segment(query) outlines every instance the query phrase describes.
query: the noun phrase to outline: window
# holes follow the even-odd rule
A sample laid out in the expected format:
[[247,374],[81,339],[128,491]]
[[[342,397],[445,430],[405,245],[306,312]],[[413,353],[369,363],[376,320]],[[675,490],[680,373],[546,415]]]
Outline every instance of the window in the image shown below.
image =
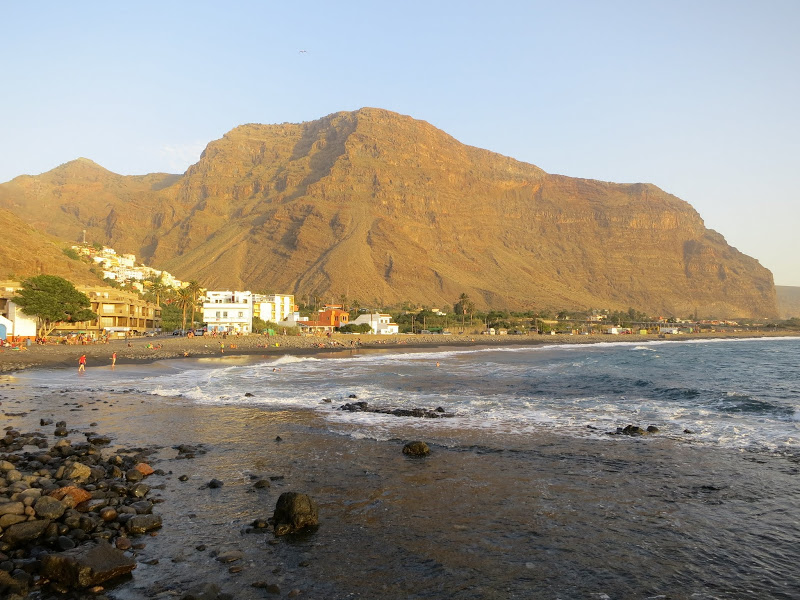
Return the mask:
[[244,314],[242,311],[239,311],[238,316],[239,318],[243,318]]
[[227,318],[228,317],[228,313],[227,311],[223,311],[223,318]]

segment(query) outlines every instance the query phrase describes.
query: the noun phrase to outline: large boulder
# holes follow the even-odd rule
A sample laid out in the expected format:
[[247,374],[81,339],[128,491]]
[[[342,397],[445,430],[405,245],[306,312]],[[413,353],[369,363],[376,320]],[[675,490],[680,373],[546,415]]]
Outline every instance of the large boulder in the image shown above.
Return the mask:
[[410,456],[417,457],[422,457],[426,456],[431,452],[428,446],[425,442],[419,441],[414,441],[406,444],[403,448],[403,454]]
[[44,520],[36,520],[21,522],[11,525],[4,531],[1,539],[12,547],[36,540],[44,533],[51,521],[46,519]]
[[278,499],[273,516],[275,535],[283,535],[318,525],[318,508],[316,502],[306,494],[294,492],[284,492]]
[[136,566],[136,561],[113,547],[105,541],[100,541],[97,545],[84,546],[58,553],[44,555],[41,560],[41,574],[44,578],[56,581],[71,588],[84,588],[98,585],[108,580],[131,572]]

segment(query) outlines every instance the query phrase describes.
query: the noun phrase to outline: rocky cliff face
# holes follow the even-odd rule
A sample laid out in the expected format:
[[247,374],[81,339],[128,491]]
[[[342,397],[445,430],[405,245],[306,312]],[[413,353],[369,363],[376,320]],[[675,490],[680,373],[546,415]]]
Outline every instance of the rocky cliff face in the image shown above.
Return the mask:
[[[210,286],[281,291],[386,304],[407,300],[432,305],[448,305],[464,291],[481,305],[520,307],[633,307],[655,313],[765,316],[777,313],[771,272],[727,244],[718,233],[706,229],[700,216],[688,204],[649,184],[616,184],[550,175],[535,166],[462,144],[429,124],[379,109],[363,109],[301,124],[240,126],[209,145],[200,160],[182,176],[120,177],[86,161],[70,163],[37,178],[18,178],[0,187],[0,203],[39,227],[65,238],[78,236],[83,228],[91,238],[149,258],[154,264]],[[41,218],[45,206],[53,218]]]

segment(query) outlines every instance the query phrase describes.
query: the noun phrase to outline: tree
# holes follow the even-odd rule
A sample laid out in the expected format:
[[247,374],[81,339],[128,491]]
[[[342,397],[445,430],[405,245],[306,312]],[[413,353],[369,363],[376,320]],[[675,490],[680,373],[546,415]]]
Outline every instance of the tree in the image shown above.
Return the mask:
[[193,292],[186,287],[179,289],[176,294],[175,302],[182,311],[182,330],[186,330],[186,315],[187,309],[194,306],[194,301]]
[[49,335],[55,327],[61,323],[75,323],[97,319],[97,314],[92,311],[90,301],[87,296],[76,289],[72,283],[60,277],[51,275],[40,275],[22,281],[21,287],[11,299],[16,304],[21,308],[24,313],[38,319],[38,336],[43,337]]
[[464,317],[468,312],[470,315],[470,323],[472,323],[472,316],[475,307],[474,304],[466,293],[462,293],[457,301],[454,305],[454,313],[462,315],[462,330],[464,326]]
[[192,296],[191,311],[192,323],[191,327],[194,328],[194,321],[195,313],[197,306],[197,301],[199,293],[201,289],[200,284],[195,280],[191,280],[187,286],[186,289],[190,292]]

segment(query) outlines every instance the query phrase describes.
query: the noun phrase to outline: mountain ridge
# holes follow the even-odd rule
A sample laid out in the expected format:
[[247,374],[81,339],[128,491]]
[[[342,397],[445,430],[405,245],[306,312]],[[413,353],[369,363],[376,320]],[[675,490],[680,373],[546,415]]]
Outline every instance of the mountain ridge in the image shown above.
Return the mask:
[[[199,161],[180,176],[161,174],[138,176],[103,175],[100,166],[74,161],[32,179],[0,185],[0,204],[43,230],[68,240],[86,229],[90,238],[136,254],[184,279],[194,278],[209,286],[260,289],[336,299],[345,296],[378,305],[407,301],[431,305],[449,304],[466,291],[479,306],[642,309],[656,314],[718,316],[771,316],[777,313],[772,275],[756,261],[728,245],[720,234],[706,228],[699,214],[689,204],[649,183],[621,184],[549,174],[534,165],[461,143],[428,123],[381,109],[366,108],[351,112],[338,112],[305,124],[241,125],[208,144]],[[44,205],[59,209],[54,218],[35,220]]]

